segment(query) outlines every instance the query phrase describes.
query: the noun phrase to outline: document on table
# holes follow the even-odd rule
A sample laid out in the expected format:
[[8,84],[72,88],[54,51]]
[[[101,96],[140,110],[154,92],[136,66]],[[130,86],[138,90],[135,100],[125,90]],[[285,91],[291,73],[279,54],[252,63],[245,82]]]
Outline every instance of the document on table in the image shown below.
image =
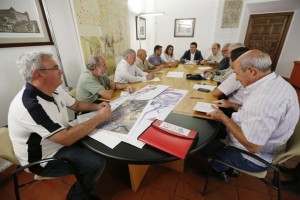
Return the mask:
[[196,102],[198,103],[194,106],[193,110],[206,113],[209,113],[214,111],[213,107],[212,109],[213,104],[209,103],[201,102]]
[[177,72],[171,71],[167,73],[166,77],[179,78],[183,78],[184,72]]
[[200,71],[211,70],[213,68],[209,66],[200,66],[202,67],[198,67],[198,68]]
[[145,82],[149,82],[162,81],[157,77],[152,78],[154,79],[142,81]]
[[193,87],[193,89],[199,89],[197,88],[207,89],[211,91],[215,89],[217,86],[208,85],[200,84],[195,84]]

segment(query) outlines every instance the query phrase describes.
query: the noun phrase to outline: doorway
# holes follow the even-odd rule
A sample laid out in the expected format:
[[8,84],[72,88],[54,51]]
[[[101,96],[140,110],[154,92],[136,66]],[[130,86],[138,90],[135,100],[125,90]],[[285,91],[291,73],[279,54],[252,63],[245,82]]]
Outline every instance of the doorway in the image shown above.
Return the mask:
[[280,54],[291,22],[294,12],[283,12],[281,13],[255,14],[250,15],[249,21],[244,43],[249,49],[258,49],[264,52],[269,54],[272,60],[272,71],[275,71]]

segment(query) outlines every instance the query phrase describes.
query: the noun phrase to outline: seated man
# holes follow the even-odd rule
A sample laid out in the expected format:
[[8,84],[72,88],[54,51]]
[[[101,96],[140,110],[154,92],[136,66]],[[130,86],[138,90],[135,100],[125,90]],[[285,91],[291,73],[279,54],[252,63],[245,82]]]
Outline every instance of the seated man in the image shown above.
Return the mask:
[[113,80],[117,83],[128,83],[139,82],[148,80],[152,80],[154,77],[154,73],[152,72],[148,73],[143,71],[138,67],[134,64],[136,59],[136,55],[135,51],[131,49],[127,49],[123,54],[123,58],[118,65],[115,72],[115,80]]
[[193,62],[197,64],[201,62],[203,59],[201,52],[202,51],[197,50],[197,44],[196,42],[192,42],[190,45],[190,49],[186,51],[185,52],[181,58],[180,59],[180,63],[185,64],[183,63],[189,62]]
[[[205,71],[204,74],[206,78],[209,78],[219,83],[221,83],[227,79],[233,72],[232,67],[230,67],[226,68],[228,69],[218,70],[213,73],[209,71]],[[228,55],[230,59],[231,51],[233,50],[240,47],[245,47],[244,44],[240,43],[233,43],[229,45],[228,50]],[[230,66],[231,66],[230,60],[229,58],[229,62]]]
[[147,58],[147,54],[146,50],[142,49],[139,49],[137,52],[137,57],[135,63],[135,65],[139,67],[139,68],[145,72],[153,72],[160,71],[162,68],[162,66],[158,65],[160,66],[155,66],[150,63],[146,58]]
[[[17,62],[21,74],[26,82],[25,86],[21,90],[12,101],[9,109],[8,118],[9,135],[11,139],[16,157],[20,162],[22,166],[42,159],[54,157],[60,157],[69,159],[81,177],[86,190],[90,193],[99,179],[105,167],[105,159],[101,156],[91,151],[78,143],[79,140],[86,136],[95,128],[112,117],[110,105],[104,102],[100,104],[94,104],[77,101],[73,98],[60,87],[62,83],[61,76],[63,72],[58,66],[51,54],[43,52],[28,52],[21,57]],[[43,165],[38,166],[28,169],[33,173],[43,176],[60,176],[72,174],[71,168],[61,161],[53,161]],[[89,120],[73,127],[69,127],[68,122],[69,122],[67,108],[79,111],[98,111],[96,115]],[[83,194],[81,185],[76,182],[68,192],[67,199],[85,199]]]
[[121,89],[126,91],[132,94],[133,90],[132,87],[126,84],[119,83],[115,83],[109,79],[109,78],[106,74],[107,66],[104,57],[99,55],[91,55],[87,62],[86,69],[80,76],[77,86],[76,99],[80,101],[90,102],[94,102],[98,101],[98,98],[111,99],[113,96],[115,89]]
[[[219,140],[215,140],[206,146],[202,152],[208,156],[213,155],[216,150],[226,144],[243,149],[256,155],[269,162],[277,155],[285,151],[286,143],[289,138],[292,134],[299,119],[299,105],[297,96],[294,88],[281,77],[272,72],[271,67],[272,62],[270,56],[258,50],[250,50],[238,58],[233,64],[233,68],[237,78],[245,89],[245,97],[242,108],[237,112],[233,113],[231,119],[224,114],[220,109],[214,108],[214,111],[207,114],[213,119],[221,122],[227,127],[228,135],[225,144]],[[251,172],[260,172],[264,171],[268,168],[258,161],[253,159],[247,155],[243,155],[232,150],[226,150],[217,155],[218,159],[226,163]],[[213,176],[227,181],[226,171],[229,167],[217,162],[213,166]]]
[[218,43],[213,43],[211,48],[212,52],[208,57],[207,59],[203,59],[200,63],[200,64],[207,65],[219,65],[219,64],[223,58],[222,53],[220,50],[220,44]]
[[229,61],[229,54],[228,50],[230,43],[225,43],[227,44],[224,44],[221,51],[222,53],[223,58],[220,62],[218,66],[217,64],[217,70],[222,70],[226,69],[230,66]]
[[157,44],[154,48],[154,53],[150,56],[149,56],[148,60],[152,65],[156,66],[167,67],[171,67],[171,63],[166,61],[161,58],[162,50],[162,46],[158,45]]
[[[228,101],[232,102],[232,108],[237,111],[240,106],[242,105],[244,97],[244,88],[241,84],[240,81],[236,80],[236,76],[234,72],[231,75],[216,88],[213,91],[213,95],[220,98],[224,95],[228,97]],[[237,58],[249,50],[249,49],[245,47],[241,47],[233,50],[231,52],[230,61],[232,67],[234,65],[233,64]]]

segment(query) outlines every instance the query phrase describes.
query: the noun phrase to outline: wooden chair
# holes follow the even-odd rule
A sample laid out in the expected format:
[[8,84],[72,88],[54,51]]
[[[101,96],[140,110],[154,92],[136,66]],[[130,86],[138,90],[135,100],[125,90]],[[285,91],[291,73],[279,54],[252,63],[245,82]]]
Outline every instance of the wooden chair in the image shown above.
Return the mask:
[[229,146],[225,146],[215,152],[214,156],[209,169],[206,179],[203,191],[203,195],[205,195],[208,184],[208,182],[214,162],[218,162],[228,166],[238,171],[261,179],[265,177],[267,173],[267,171],[259,172],[255,173],[242,170],[234,166],[232,166],[217,159],[217,154],[221,151],[225,149],[230,149],[235,150],[241,153],[249,156],[263,163],[270,168],[272,168],[274,171],[273,186],[277,189],[278,195],[278,200],[282,199],[281,198],[280,172],[278,166],[294,156],[299,156],[300,154],[300,122],[298,122],[295,129],[293,134],[289,139],[287,143],[286,151],[284,153],[280,154],[273,159],[272,163],[270,163],[259,157],[249,152],[235,147]]
[[19,184],[18,177],[18,175],[26,169],[32,166],[42,164],[40,163],[50,162],[56,160],[60,160],[68,165],[76,178],[77,180],[81,185],[83,189],[86,199],[88,199],[88,195],[82,183],[81,179],[74,168],[72,164],[68,159],[64,158],[51,158],[45,159],[28,164],[29,165],[21,166],[20,164],[14,153],[12,143],[9,136],[8,128],[7,127],[3,127],[1,128],[0,129],[0,157],[18,166],[14,172],[13,170],[14,187],[16,200],[20,200],[19,188],[29,185],[37,181],[50,179],[59,178],[57,177],[46,177],[35,175],[33,179],[25,183]]

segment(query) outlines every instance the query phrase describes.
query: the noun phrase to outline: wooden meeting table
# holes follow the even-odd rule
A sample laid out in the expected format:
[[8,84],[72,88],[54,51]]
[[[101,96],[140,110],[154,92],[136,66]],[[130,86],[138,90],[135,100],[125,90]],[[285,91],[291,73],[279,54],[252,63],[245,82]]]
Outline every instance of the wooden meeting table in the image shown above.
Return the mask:
[[[168,116],[165,120],[166,121],[188,129],[195,130],[199,133],[197,138],[191,149],[190,154],[197,152],[213,139],[217,133],[219,127],[219,123],[210,119],[206,114],[194,111],[193,108],[198,101],[211,102],[216,99],[211,93],[202,92],[192,89],[195,83],[199,83],[212,85],[216,85],[216,82],[208,80],[186,80],[186,74],[191,73],[200,73],[197,65],[180,65],[175,68],[164,68],[162,73],[155,74],[162,81],[154,82],[143,82],[131,84],[136,90],[140,89],[150,84],[153,85],[168,85],[173,88],[188,90],[188,92],[182,100]],[[183,172],[184,166],[184,161],[164,152],[152,147],[147,144],[141,149],[126,143],[122,142],[112,149],[90,137],[85,137],[82,141],[83,144],[93,151],[108,158],[124,162],[128,164],[132,190],[137,191],[139,186],[149,167],[154,164],[161,164],[176,171]],[[166,76],[169,71],[173,71],[184,72],[184,78],[167,78]],[[116,90],[113,100],[119,98],[121,92]]]

